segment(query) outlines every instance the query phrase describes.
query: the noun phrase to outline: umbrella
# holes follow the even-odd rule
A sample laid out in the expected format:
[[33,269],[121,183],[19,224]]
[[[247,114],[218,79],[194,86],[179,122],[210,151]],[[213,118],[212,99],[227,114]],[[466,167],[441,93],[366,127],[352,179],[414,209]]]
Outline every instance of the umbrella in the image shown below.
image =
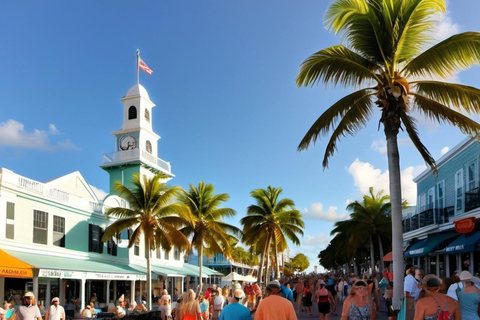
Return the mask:
[[383,261],[393,261],[393,257],[392,252],[387,253],[383,258]]

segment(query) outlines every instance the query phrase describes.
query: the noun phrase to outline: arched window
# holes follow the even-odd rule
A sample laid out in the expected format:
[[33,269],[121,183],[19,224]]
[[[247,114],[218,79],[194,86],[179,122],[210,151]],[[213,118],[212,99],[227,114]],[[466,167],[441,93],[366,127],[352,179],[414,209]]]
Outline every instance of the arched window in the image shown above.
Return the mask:
[[147,140],[146,143],[146,151],[150,153],[151,155],[152,151],[152,147],[151,142]]
[[148,109],[145,109],[145,120],[148,122],[150,122],[150,113]]
[[131,119],[136,119],[137,117],[137,110],[135,106],[131,106],[128,111],[128,117],[129,121]]

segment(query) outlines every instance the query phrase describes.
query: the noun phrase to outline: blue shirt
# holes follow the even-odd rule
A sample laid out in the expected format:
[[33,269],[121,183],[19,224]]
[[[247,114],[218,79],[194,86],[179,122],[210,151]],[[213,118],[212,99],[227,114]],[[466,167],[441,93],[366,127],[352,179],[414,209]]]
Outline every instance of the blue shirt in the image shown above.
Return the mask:
[[293,294],[292,290],[287,287],[283,285],[281,285],[281,296],[285,298],[290,301],[293,301]]
[[250,311],[248,308],[244,306],[239,303],[232,303],[226,306],[225,306],[221,312],[219,320],[252,320],[251,316]]

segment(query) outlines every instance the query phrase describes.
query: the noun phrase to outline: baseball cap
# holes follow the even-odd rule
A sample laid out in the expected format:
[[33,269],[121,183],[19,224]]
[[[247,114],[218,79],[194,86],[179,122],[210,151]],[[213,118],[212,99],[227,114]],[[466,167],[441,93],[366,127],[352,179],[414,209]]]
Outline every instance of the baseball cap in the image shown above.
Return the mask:
[[278,280],[274,280],[272,281],[271,281],[267,283],[267,287],[274,288],[281,288],[281,285],[279,281]]

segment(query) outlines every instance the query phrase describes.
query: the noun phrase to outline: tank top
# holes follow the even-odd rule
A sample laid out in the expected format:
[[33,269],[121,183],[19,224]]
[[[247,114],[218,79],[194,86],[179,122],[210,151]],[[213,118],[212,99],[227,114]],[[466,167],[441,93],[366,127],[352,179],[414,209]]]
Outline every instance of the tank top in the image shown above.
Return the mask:
[[463,290],[459,290],[458,294],[459,298],[459,302],[461,310],[462,319],[475,320],[480,319],[478,315],[478,305],[480,301],[480,298],[477,292],[467,293],[463,292]]
[[365,306],[361,307],[357,307],[352,300],[350,308],[348,315],[348,319],[351,320],[370,320],[370,305],[369,301]]
[[[435,302],[437,306],[437,311],[435,315],[427,316],[424,317],[424,320],[437,320],[439,314],[441,310],[440,306],[435,298],[432,297]],[[448,310],[448,304],[447,302],[445,310]],[[453,315],[451,315],[450,318],[450,320],[453,320]]]
[[328,303],[328,290],[324,288],[325,289],[320,289],[317,291],[318,303]]

